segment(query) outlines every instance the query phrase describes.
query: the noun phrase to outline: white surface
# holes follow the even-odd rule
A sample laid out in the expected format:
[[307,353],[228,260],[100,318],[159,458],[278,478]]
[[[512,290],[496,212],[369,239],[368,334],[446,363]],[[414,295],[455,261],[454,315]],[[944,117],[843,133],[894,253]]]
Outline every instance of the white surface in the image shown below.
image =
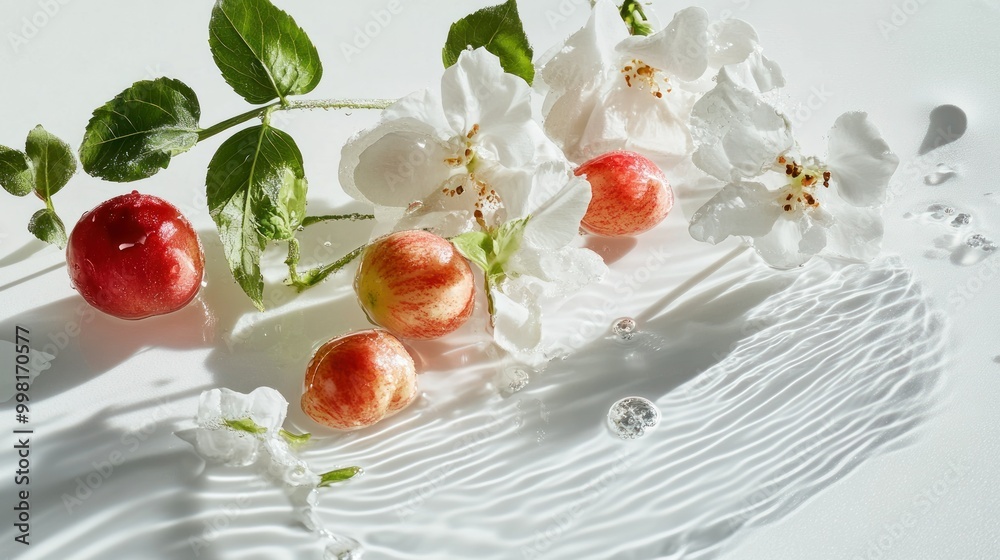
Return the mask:
[[[219,261],[209,264],[209,284],[196,304],[173,316],[132,324],[92,314],[69,286],[59,251],[33,242],[23,227],[39,201],[4,196],[0,211],[0,338],[10,340],[13,323],[28,326],[40,346],[82,327],[32,387],[32,545],[26,550],[12,541],[9,505],[13,497],[11,444],[3,443],[0,554],[11,558],[193,558],[189,541],[216,519],[225,523],[200,556],[221,559],[305,557],[316,541],[295,525],[288,502],[249,473],[206,468],[172,432],[189,424],[201,389],[222,385],[246,391],[265,383],[285,392],[295,426],[324,436],[307,457],[321,467],[362,464],[367,477],[322,495],[320,513],[332,527],[365,543],[369,558],[518,558],[536,544],[550,558],[647,558],[676,546],[729,559],[991,559],[1000,556],[998,468],[1000,429],[994,417],[1000,391],[1000,345],[996,338],[998,257],[963,267],[949,257],[949,226],[903,216],[940,202],[974,214],[973,230],[997,239],[1000,192],[998,81],[1000,8],[991,1],[701,2],[715,16],[733,15],[756,25],[766,50],[786,71],[785,109],[792,111],[807,147],[822,148],[825,131],[844,110],[866,109],[903,160],[897,196],[887,209],[886,253],[901,256],[889,286],[908,287],[911,275],[923,288],[896,300],[901,312],[862,317],[909,333],[905,317],[932,317],[927,298],[950,319],[949,353],[940,386],[901,446],[842,455],[845,464],[812,472],[832,476],[812,486],[771,486],[746,474],[767,461],[711,448],[686,461],[684,441],[700,433],[699,417],[718,430],[709,402],[689,398],[705,371],[740,373],[739,357],[769,332],[746,319],[769,315],[756,304],[794,302],[810,285],[783,291],[794,279],[824,272],[822,262],[795,277],[772,274],[744,255],[677,300],[659,320],[662,298],[733,248],[700,246],[687,237],[681,210],[616,262],[608,282],[565,304],[561,317],[580,331],[581,349],[511,400],[491,396],[492,369],[473,348],[440,355],[458,341],[418,346],[430,369],[422,380],[425,398],[385,426],[348,436],[325,434],[294,410],[304,365],[314,344],[366,324],[345,275],[294,301],[272,286],[268,314],[255,315]],[[197,90],[206,126],[245,109],[218,74],[205,41],[210,3],[115,2],[67,2],[17,54],[6,40],[0,47],[5,99],[0,109],[0,143],[20,148],[27,130],[39,123],[76,146],[92,111],[135,80],[168,74]],[[313,37],[325,64],[324,80],[310,97],[395,97],[431,84],[440,73],[440,51],[449,23],[486,2],[409,2],[361,54],[347,61],[340,48],[386,4],[377,0],[361,3],[281,2]],[[204,169],[222,137],[195,148],[152,179],[133,185],[113,185],[80,174],[54,202],[67,222],[106,198],[137,188],[178,204],[202,233],[209,256],[221,257],[203,200]],[[279,125],[293,134],[305,155],[313,212],[347,205],[335,182],[340,147],[346,138],[375,120],[376,114],[297,113]],[[601,429],[603,411],[625,393],[640,389],[666,407],[658,437],[621,446]],[[580,26],[588,12],[584,0],[544,0],[520,3],[538,53]],[[832,381],[824,390],[837,393],[829,372],[848,366],[881,368],[879,354],[854,363],[849,353],[805,368],[793,345],[784,354],[768,345],[757,358],[779,359],[760,375],[766,382],[791,384],[797,372]],[[763,442],[762,424],[780,432],[836,413],[820,407],[825,393],[803,389],[797,394],[813,409],[774,404],[740,420]],[[957,143],[917,158],[931,108],[954,103],[969,113],[969,132]],[[643,316],[659,342],[632,355],[600,339],[616,316]],[[325,261],[365,241],[366,231],[320,226],[308,245]],[[71,513],[61,498],[116,452],[126,459]],[[42,9],[33,1],[0,7],[0,31],[5,38]],[[720,510],[752,522],[735,535],[700,522]],[[940,161],[958,169],[959,177],[935,188],[921,178]],[[902,401],[873,391],[860,386],[860,400],[895,406]],[[775,521],[753,511],[761,496],[777,501]],[[831,457],[842,441],[821,439],[813,453]],[[780,316],[793,334],[806,326],[793,313]],[[13,427],[10,403],[0,406],[0,428]],[[268,269],[275,283],[283,272],[277,250]],[[932,340],[908,348],[938,357]],[[709,400],[739,406],[721,388]],[[669,18],[671,3],[657,2],[661,21]],[[614,474],[606,487],[591,482],[608,470]],[[667,477],[688,474],[679,490]],[[781,457],[782,439],[767,451]],[[880,21],[898,26],[883,35]]]

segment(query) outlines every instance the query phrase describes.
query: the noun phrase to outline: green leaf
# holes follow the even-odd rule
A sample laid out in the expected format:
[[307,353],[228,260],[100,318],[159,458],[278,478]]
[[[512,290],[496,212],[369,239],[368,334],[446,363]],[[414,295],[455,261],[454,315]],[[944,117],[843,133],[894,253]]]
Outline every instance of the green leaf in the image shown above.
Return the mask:
[[32,192],[35,183],[30,161],[25,153],[0,145],[0,185],[8,192],[16,196],[24,196]]
[[33,164],[34,174],[34,189],[37,195],[44,200],[48,200],[66,185],[71,177],[76,173],[77,163],[70,146],[57,137],[47,131],[40,125],[29,132],[26,143],[26,153]]
[[287,96],[304,94],[313,90],[322,78],[322,66],[317,50],[306,34],[291,17],[267,0],[219,0],[213,9],[209,27],[209,42],[213,57],[227,83],[251,104],[264,104],[278,98],[284,101]]
[[65,247],[67,242],[67,236],[64,224],[52,209],[48,208],[44,208],[36,212],[31,218],[28,225],[28,230],[39,239],[47,243],[55,245],[61,248]]
[[269,241],[291,239],[305,216],[307,186],[301,154],[294,141],[288,134],[266,125],[260,125],[238,132],[220,146],[209,165],[206,183],[210,213],[218,227],[228,263],[236,280],[258,308],[263,310],[263,281],[259,264],[262,253]]
[[326,487],[338,482],[346,481],[364,472],[362,468],[355,466],[336,470],[325,473],[321,475],[321,480],[317,487],[321,488]]
[[88,125],[80,151],[80,157],[84,170],[90,175],[117,182],[137,181],[153,175],[168,166],[171,158],[188,150],[198,142],[200,107],[195,92],[181,81],[165,78],[159,78],[155,80],[137,82],[95,111]]
[[451,239],[452,243],[461,254],[470,261],[477,265],[484,271],[489,269],[491,257],[493,252],[492,239],[488,234],[478,231],[473,231],[455,237]]
[[443,58],[446,69],[456,63],[462,51],[469,47],[475,48],[484,47],[499,58],[502,66],[506,72],[521,77],[531,86],[535,70],[532,62],[533,52],[523,28],[515,0],[508,0],[503,4],[482,9],[458,21],[451,26],[443,53]]

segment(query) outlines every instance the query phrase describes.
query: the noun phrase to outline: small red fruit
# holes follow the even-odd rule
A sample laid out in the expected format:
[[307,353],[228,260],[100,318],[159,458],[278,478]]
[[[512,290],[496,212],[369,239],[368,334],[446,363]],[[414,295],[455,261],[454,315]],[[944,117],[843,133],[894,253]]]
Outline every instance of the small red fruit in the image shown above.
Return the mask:
[[416,230],[393,233],[374,241],[364,252],[355,282],[355,289],[361,304],[371,321],[404,338],[428,340],[440,337],[455,331],[467,321],[473,312],[475,301],[475,280],[469,264],[448,240],[425,231]]
[[175,206],[157,197],[133,192],[104,202],[82,216],[69,237],[66,257],[72,284],[88,303],[107,314],[124,319],[138,319],[177,311],[189,303],[199,291],[204,273],[204,258],[200,242],[194,229]]
[[673,205],[673,193],[667,178],[655,164],[640,154],[624,151],[615,151],[591,159],[576,170],[576,175],[585,175],[592,188],[592,198],[582,222],[583,228],[591,233],[611,237],[636,235],[653,228],[665,219]]
[[308,366],[305,379],[305,391],[301,399],[302,411],[319,423],[335,429],[353,429],[369,426],[409,405],[417,395],[417,382],[414,360],[397,338],[382,330],[366,330],[334,339],[324,344],[314,355]]

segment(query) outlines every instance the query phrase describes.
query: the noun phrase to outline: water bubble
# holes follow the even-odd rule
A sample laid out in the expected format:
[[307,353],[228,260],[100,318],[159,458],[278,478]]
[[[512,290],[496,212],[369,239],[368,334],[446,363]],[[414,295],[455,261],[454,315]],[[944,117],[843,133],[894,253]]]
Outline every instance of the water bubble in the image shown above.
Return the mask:
[[975,234],[967,239],[966,243],[969,247],[976,248],[981,247],[989,241],[981,234]]
[[943,208],[943,213],[947,215],[952,215],[955,213],[955,209],[952,207],[947,207]]
[[633,440],[643,437],[647,431],[656,427],[660,423],[661,414],[653,402],[641,397],[627,397],[616,402],[610,409],[608,413],[608,422],[611,430],[624,440]]
[[926,175],[924,179],[925,184],[932,186],[938,186],[948,181],[957,175],[957,171],[942,163],[940,163],[934,171]]
[[332,247],[332,242],[328,241],[327,241],[323,243],[324,248],[325,247]]
[[507,396],[512,395],[524,389],[530,383],[530,375],[524,368],[515,366],[505,368],[498,373],[495,381],[496,385],[501,393]]
[[612,326],[612,331],[618,341],[625,342],[630,342],[635,337],[637,325],[636,321],[634,319],[627,317],[616,319]]
[[970,224],[972,220],[971,214],[964,213],[959,213],[951,223],[952,227],[963,227]]
[[419,201],[412,201],[408,206],[406,210],[406,214],[411,214],[420,210],[423,206],[423,202]]

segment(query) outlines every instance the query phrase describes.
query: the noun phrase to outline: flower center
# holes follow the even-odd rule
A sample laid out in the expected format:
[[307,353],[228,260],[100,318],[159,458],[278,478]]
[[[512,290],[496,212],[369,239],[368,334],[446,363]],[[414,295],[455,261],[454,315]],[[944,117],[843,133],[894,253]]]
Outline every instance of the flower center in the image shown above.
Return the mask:
[[779,190],[779,202],[785,212],[792,212],[800,209],[817,208],[820,204],[817,195],[817,190],[820,185],[829,189],[832,173],[816,164],[804,165],[799,164],[795,160],[780,156],[777,160],[776,171],[783,171],[788,182],[786,186]]
[[648,90],[651,94],[657,98],[662,98],[664,92],[669,93],[673,90],[669,85],[669,78],[662,76],[662,72],[637,59],[632,59],[621,71],[629,88],[635,87],[641,90]]
[[452,141],[456,148],[456,155],[445,159],[444,163],[449,166],[455,168],[465,167],[469,168],[471,172],[475,165],[476,150],[475,152],[476,143],[475,138],[478,134],[480,130],[480,124],[474,124],[470,130],[463,136],[456,137]]

